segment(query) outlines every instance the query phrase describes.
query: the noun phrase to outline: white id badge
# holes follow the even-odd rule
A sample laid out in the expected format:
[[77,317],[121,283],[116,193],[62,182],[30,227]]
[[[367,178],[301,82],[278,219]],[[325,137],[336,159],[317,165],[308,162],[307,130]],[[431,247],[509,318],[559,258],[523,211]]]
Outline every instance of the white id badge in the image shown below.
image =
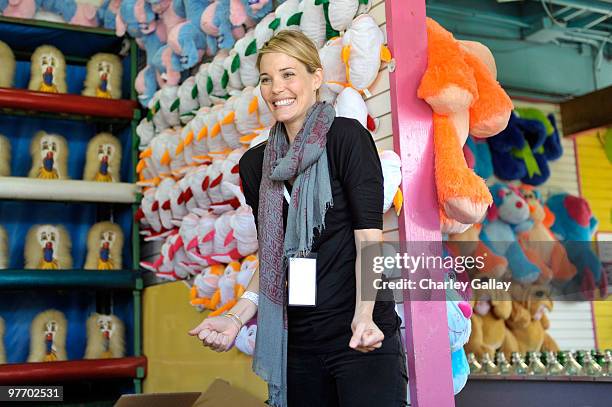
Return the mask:
[[289,258],[288,283],[288,302],[290,306],[316,306],[316,258]]

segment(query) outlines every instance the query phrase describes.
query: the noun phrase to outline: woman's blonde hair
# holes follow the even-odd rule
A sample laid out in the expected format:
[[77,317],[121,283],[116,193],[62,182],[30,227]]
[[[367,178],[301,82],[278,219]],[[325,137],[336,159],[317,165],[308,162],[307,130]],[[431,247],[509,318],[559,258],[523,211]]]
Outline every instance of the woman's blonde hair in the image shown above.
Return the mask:
[[258,53],[256,66],[259,71],[262,55],[270,53],[281,53],[294,58],[304,64],[308,72],[312,74],[318,69],[322,69],[322,66],[318,51],[315,45],[306,35],[299,31],[293,30],[282,30],[265,43]]

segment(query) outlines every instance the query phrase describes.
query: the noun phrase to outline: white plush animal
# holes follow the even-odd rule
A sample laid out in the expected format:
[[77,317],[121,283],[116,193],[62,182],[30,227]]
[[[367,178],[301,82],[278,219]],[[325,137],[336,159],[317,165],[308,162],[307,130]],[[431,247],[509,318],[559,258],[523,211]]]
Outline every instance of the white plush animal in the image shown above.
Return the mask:
[[212,106],[212,102],[209,96],[213,89],[212,80],[209,79],[208,70],[210,63],[204,63],[199,66],[198,71],[195,77],[198,93],[197,93],[199,104],[199,106],[203,107]]
[[245,86],[256,86],[259,81],[259,72],[256,65],[257,57],[257,42],[255,38],[254,30],[248,30],[244,37],[240,39],[235,43],[234,48],[237,52],[240,58],[240,73],[242,84]]
[[198,89],[195,76],[190,76],[181,84],[178,90],[178,97],[180,101],[179,110],[179,115],[181,123],[184,125],[190,121],[195,115],[199,107]]
[[352,22],[349,28],[342,37],[343,44],[342,59],[346,67],[346,77],[350,85],[360,92],[366,90],[377,78],[380,67],[380,61],[389,62],[391,58],[388,48],[384,45],[385,41],[384,34],[375,21],[369,14],[363,14],[356,17]]
[[61,225],[35,225],[31,227],[27,235],[24,249],[25,265],[24,269],[71,269],[73,264],[71,253],[71,241],[69,233]]
[[317,0],[302,0],[303,8],[303,13],[301,17],[300,27],[302,32],[314,43],[317,49],[320,49],[324,44],[326,40],[326,23],[324,11],[324,7],[322,3],[317,4]]
[[37,362],[42,362],[63,361],[67,360],[66,347],[67,330],[68,326],[67,321],[63,313],[57,310],[50,309],[42,312],[37,315],[32,322],[30,332],[30,352],[27,361],[28,363]]
[[383,213],[388,211],[392,205],[395,207],[396,214],[399,215],[403,202],[403,197],[401,189],[399,188],[402,180],[401,165],[401,159],[393,150],[385,150],[380,152],[379,153],[384,181],[384,194]]
[[82,94],[86,96],[114,99],[121,99],[122,91],[121,87],[122,75],[122,65],[119,57],[113,54],[103,53],[97,53],[91,57],[87,64],[87,73]]
[[94,313],[88,319],[86,324],[87,330],[87,344],[85,352],[84,359],[99,359],[120,358],[125,356],[125,331],[123,322],[117,316]]
[[9,140],[4,136],[0,134],[0,176],[10,176],[11,172],[11,145]]
[[180,101],[178,97],[178,86],[165,86],[160,90],[160,94],[159,99],[160,103],[161,113],[164,118],[165,122],[171,127],[180,126],[179,107]]
[[106,221],[94,224],[89,230],[87,240],[87,254],[84,269],[93,270],[121,270],[123,266],[122,261],[122,253],[124,241],[124,236],[120,227],[116,224],[111,222]]
[[120,168],[122,153],[121,143],[118,138],[109,133],[100,133],[92,138],[88,144],[86,156],[86,162],[84,170],[83,179],[88,181],[105,182],[120,182]]
[[367,128],[367,119],[368,113],[367,106],[360,93],[353,88],[347,87],[339,93],[334,103],[337,117],[343,117],[352,118],[358,120],[364,128]]
[[279,20],[279,24],[276,30],[276,33],[287,29],[300,30],[300,26],[302,15],[303,3],[298,0],[286,0],[285,2],[278,6],[274,13]]
[[342,60],[343,41],[341,37],[337,37],[329,40],[319,51],[319,55],[323,68],[323,83],[319,91],[320,99],[329,103],[333,103],[338,93],[348,86],[346,74],[346,68]]
[[56,134],[49,134],[43,131],[37,132],[30,145],[30,151],[32,162],[32,166],[28,176],[31,178],[52,179],[68,179],[67,168],[68,156],[69,152],[66,140],[63,136]]
[[9,46],[5,42],[0,41],[0,60],[2,61],[2,65],[0,67],[0,87],[10,88],[13,87],[15,70],[16,66],[15,56]]
[[52,46],[42,45],[37,48],[31,56],[30,79],[28,87],[29,90],[54,93],[67,93],[67,87],[65,78],[66,74],[66,65],[64,56],[60,50]]

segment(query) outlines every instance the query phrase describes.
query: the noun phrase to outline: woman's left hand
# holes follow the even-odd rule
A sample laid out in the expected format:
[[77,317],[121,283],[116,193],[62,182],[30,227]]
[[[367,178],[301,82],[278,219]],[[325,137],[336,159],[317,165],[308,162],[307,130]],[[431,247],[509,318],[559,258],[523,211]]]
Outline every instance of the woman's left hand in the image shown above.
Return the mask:
[[351,327],[353,335],[349,343],[350,347],[358,351],[365,353],[381,347],[384,337],[383,333],[373,321],[371,316],[365,315],[355,315],[352,322]]

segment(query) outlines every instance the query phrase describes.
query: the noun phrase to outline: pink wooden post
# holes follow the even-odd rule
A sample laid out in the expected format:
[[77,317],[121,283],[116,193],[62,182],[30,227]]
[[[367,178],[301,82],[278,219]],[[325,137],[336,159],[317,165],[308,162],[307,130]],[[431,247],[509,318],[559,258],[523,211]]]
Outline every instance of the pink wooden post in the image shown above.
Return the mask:
[[[401,156],[403,180],[401,186],[405,199],[405,204],[398,220],[400,240],[423,242],[439,242],[441,238],[433,172],[432,112],[427,104],[417,98],[417,89],[427,63],[427,42],[425,20],[425,0],[385,0],[388,44],[395,62],[395,70],[390,75],[390,85],[394,149]],[[444,301],[404,301],[404,308],[411,406],[420,407],[453,407],[454,403],[446,306]],[[431,278],[442,282],[443,276],[439,273]],[[431,255],[441,254],[435,248]]]

